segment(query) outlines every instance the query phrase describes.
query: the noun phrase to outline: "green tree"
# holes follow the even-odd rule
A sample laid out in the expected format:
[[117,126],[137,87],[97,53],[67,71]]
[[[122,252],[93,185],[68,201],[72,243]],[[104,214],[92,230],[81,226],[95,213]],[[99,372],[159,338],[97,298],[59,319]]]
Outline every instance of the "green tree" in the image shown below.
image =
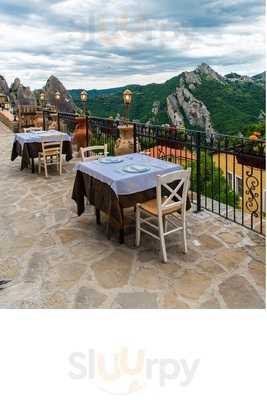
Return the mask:
[[259,132],[263,135],[259,138],[262,140],[266,139],[265,138],[266,130],[266,126],[265,119],[262,120],[255,123],[251,123],[246,126],[244,130],[244,133],[245,137],[249,137],[253,132]]
[[[200,188],[201,194],[211,199],[215,200],[233,207],[239,208],[239,202],[240,202],[238,194],[235,193],[227,182],[222,170],[216,166],[213,160],[211,155],[207,154],[201,153],[200,172]],[[197,168],[196,161],[193,161],[191,165],[192,171],[192,181],[191,186],[193,191],[196,192],[197,190]]]

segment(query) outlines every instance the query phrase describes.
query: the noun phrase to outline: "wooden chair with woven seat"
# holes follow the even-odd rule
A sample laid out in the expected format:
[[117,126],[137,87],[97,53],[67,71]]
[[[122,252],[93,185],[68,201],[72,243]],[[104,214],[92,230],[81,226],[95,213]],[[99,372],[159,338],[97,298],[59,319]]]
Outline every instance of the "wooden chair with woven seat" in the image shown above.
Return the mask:
[[56,165],[60,176],[62,173],[62,154],[63,142],[42,142],[42,152],[39,152],[38,155],[39,166],[38,171],[40,175],[41,171],[41,168],[44,168],[45,174],[46,179],[48,176],[47,166],[54,165]]
[[[187,253],[186,224],[186,211],[187,199],[190,182],[191,169],[177,171],[157,177],[157,198],[141,204],[137,204],[136,213],[136,245],[140,247],[141,231],[160,241],[163,261],[167,263],[167,257],[165,237],[171,234],[182,230],[183,232],[184,252]],[[143,225],[146,225],[156,232],[154,233],[144,228]],[[169,195],[162,196],[163,191]],[[171,225],[172,230],[168,230],[169,225]],[[157,225],[152,221],[157,222]]]
[[100,158],[107,157],[108,155],[107,144],[102,145],[92,146],[91,146],[84,148],[81,147],[80,150],[81,157],[83,162],[85,161],[89,161],[96,160]]

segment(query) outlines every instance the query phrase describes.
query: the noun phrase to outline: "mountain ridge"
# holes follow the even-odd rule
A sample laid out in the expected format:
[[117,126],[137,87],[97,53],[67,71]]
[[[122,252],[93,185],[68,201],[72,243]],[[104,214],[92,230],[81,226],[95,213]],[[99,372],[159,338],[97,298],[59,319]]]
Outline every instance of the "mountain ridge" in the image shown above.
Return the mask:
[[[146,85],[129,85],[119,88],[115,88],[90,97],[90,90],[88,104],[91,114],[101,117],[124,115],[124,107],[122,99],[122,93],[125,88],[131,89],[134,93],[133,103],[130,109],[130,118],[145,123],[163,124],[170,123],[178,126],[183,125],[189,128],[232,134],[237,134],[245,128],[247,124],[256,122],[260,114],[265,111],[265,73],[258,74],[252,77],[241,75],[234,73],[223,76],[219,74],[207,64],[203,63],[192,71],[185,71],[163,83],[154,83]],[[70,91],[77,104],[79,100],[79,92]]]
[[[152,82],[144,85],[140,84],[131,84],[120,86],[116,86],[111,88],[97,89],[96,88],[90,89],[81,88],[75,89],[77,88],[68,89],[69,93],[75,92],[79,92],[79,94],[82,90],[86,90],[89,94],[92,93],[97,93],[99,94],[111,92],[116,92],[124,90],[129,87],[140,87],[152,85],[162,85],[186,72],[189,73],[195,71],[199,66],[194,70],[190,71],[185,71],[168,79],[165,81],[160,83]],[[218,74],[215,70],[216,74],[217,74],[224,78],[226,78],[231,75],[233,74],[239,77],[239,78],[244,77],[248,77],[252,79],[258,80],[261,77],[265,77],[266,72],[264,71],[255,75],[250,76],[248,75],[242,75],[235,72],[227,73],[229,74],[222,75]],[[204,63],[203,62],[200,66],[204,64],[205,65],[206,65],[214,71],[208,64]]]
[[[170,124],[190,128],[229,134],[237,134],[246,129],[248,124],[255,124],[265,113],[265,92],[266,72],[260,73],[250,77],[233,72],[224,76],[219,74],[206,63],[202,63],[192,71],[185,71],[169,79],[163,83],[153,83],[145,85],[127,85],[115,88],[89,90],[88,108],[91,114],[100,117],[116,117],[124,115],[125,109],[122,98],[123,91],[127,88],[134,92],[133,103],[130,108],[130,119],[144,123],[159,124]],[[32,93],[29,87],[24,87],[17,78],[9,89],[5,79],[1,74],[0,79],[0,91],[7,95],[13,104],[34,104],[39,103],[40,92],[44,91],[49,104],[58,106],[61,111],[74,112],[81,108],[80,89],[67,90],[59,79],[51,75],[43,89],[36,90]],[[61,95],[60,102],[56,102],[54,94],[58,90]]]

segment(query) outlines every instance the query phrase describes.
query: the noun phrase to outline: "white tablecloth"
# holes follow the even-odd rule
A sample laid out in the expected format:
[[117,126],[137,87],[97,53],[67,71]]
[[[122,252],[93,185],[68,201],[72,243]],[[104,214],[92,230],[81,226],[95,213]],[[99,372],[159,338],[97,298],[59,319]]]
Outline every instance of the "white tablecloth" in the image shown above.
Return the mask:
[[41,132],[21,133],[17,133],[14,140],[19,142],[23,148],[25,143],[38,143],[45,142],[66,141],[71,141],[71,136],[65,133],[54,130],[48,130],[50,131]]
[[[106,164],[102,163],[98,160],[84,162],[80,162],[75,166],[74,170],[83,172],[100,181],[109,185],[117,195],[127,195],[147,190],[156,187],[156,180],[157,176],[176,171],[181,170],[181,166],[173,163],[168,162],[138,153],[118,157],[124,161],[116,164]],[[141,173],[128,173],[123,171],[124,166],[135,165],[137,164],[147,165],[150,169],[149,171]]]

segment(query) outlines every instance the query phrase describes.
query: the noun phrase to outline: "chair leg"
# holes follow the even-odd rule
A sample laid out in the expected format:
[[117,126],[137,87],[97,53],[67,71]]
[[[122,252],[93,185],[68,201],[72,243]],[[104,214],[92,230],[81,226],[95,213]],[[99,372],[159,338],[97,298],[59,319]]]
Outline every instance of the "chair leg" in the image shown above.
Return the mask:
[[62,173],[62,157],[60,157],[59,162],[59,174],[61,177]]
[[168,229],[168,223],[167,216],[162,217],[164,218],[163,222],[164,220],[164,232],[166,233]]
[[166,245],[165,241],[164,230],[163,219],[161,218],[159,218],[159,232],[161,247],[162,256],[164,263],[167,263],[167,258]]
[[140,219],[140,208],[138,205],[136,208],[136,246],[139,247],[140,245],[141,237],[141,233],[140,226],[141,228]]
[[45,177],[48,178],[47,165],[47,160],[45,156],[44,159],[44,163]]
[[185,255],[188,252],[187,241],[186,223],[186,220],[184,215],[183,222],[183,234],[184,250]]
[[39,154],[38,159],[38,174],[42,173],[41,172],[41,158]]

